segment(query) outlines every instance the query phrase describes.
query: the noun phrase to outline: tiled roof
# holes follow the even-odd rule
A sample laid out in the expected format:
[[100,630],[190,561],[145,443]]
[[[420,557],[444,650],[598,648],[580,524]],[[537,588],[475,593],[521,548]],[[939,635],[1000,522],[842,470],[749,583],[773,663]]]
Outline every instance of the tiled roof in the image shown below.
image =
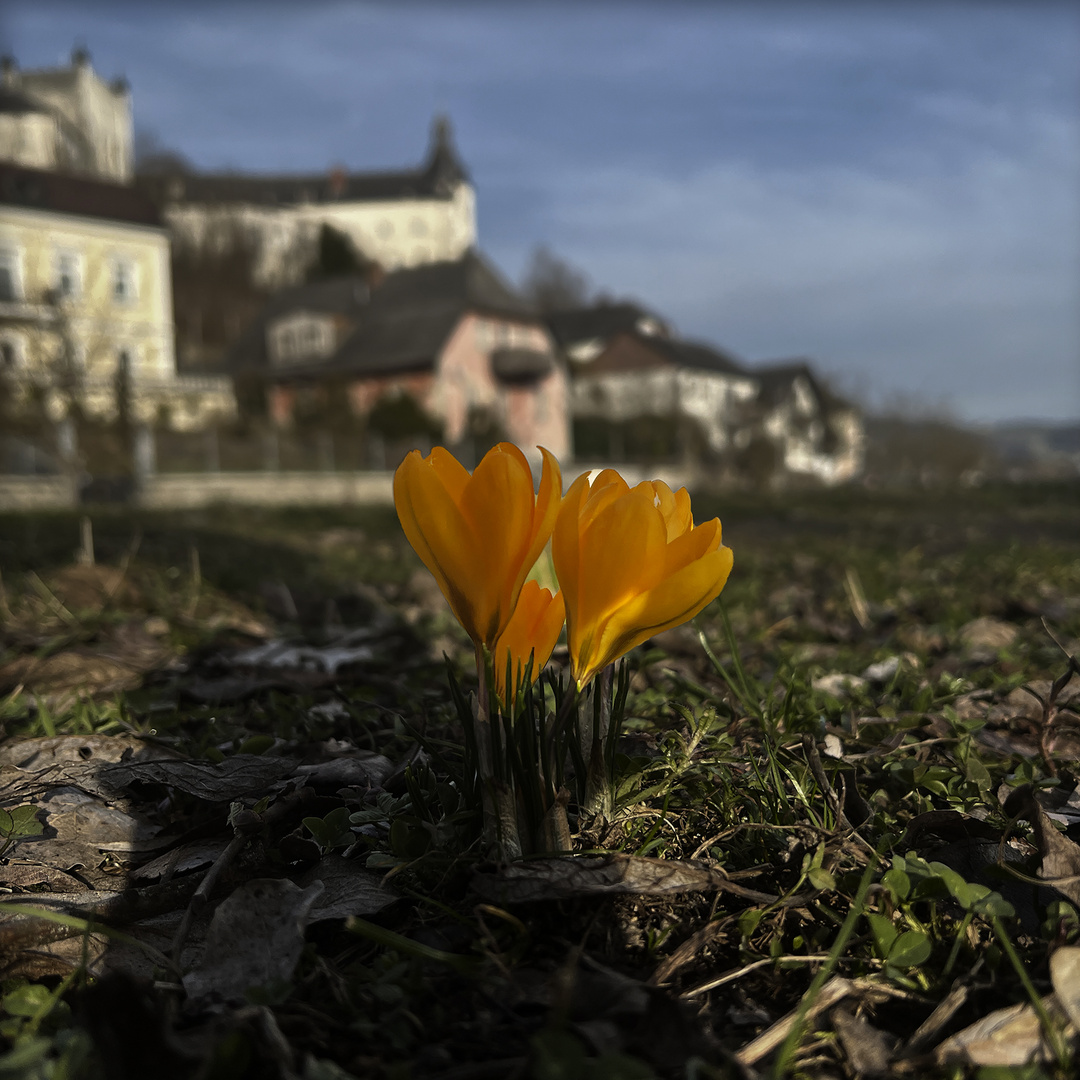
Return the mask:
[[288,370],[276,369],[275,376],[317,378],[333,374],[376,374],[411,371],[431,366],[463,314],[471,312],[535,323],[540,321],[536,310],[513,291],[478,253],[470,252],[458,260],[434,263],[388,274],[363,302],[354,291],[361,286],[361,279],[337,279],[287,290],[272,299],[232,352],[230,361],[235,370],[266,366],[265,333],[268,324],[292,311],[323,311],[347,316],[357,326],[330,358],[319,363],[298,365]]
[[341,277],[300,285],[282,290],[269,300],[254,321],[245,330],[229,352],[229,366],[235,371],[263,370],[267,367],[266,328],[270,323],[291,313],[308,312],[336,315],[355,321],[368,306],[370,288],[363,277]]
[[603,302],[591,306],[552,312],[546,314],[545,319],[558,345],[565,349],[576,343],[597,339],[606,340],[621,331],[635,331],[643,320],[651,320],[657,323],[666,335],[668,329],[664,321],[645,309],[631,302]]
[[539,321],[536,310],[509,287],[482,257],[471,251],[459,260],[434,263],[389,274],[374,292],[357,329],[325,367],[328,371],[372,374],[411,370],[431,365],[462,316],[468,311],[528,321]]
[[448,125],[444,120],[437,120],[427,160],[419,168],[384,172],[355,173],[333,170],[325,173],[275,176],[228,173],[210,174],[170,171],[137,176],[136,184],[160,205],[175,202],[221,204],[244,203],[263,206],[383,201],[419,198],[450,198],[459,183],[468,182],[468,175],[453,146]]
[[0,163],[0,205],[110,220],[132,224],[161,227],[161,220],[157,208],[146,196],[131,187],[54,172],[25,168],[7,163]]
[[831,391],[815,374],[809,361],[801,358],[752,366],[750,372],[761,384],[759,399],[765,405],[777,405],[792,392],[792,386],[797,378],[804,378],[823,407],[827,410],[850,408],[852,404]]
[[677,366],[728,374],[748,376],[747,370],[733,355],[706,344],[678,339],[666,338],[635,333],[636,338]]

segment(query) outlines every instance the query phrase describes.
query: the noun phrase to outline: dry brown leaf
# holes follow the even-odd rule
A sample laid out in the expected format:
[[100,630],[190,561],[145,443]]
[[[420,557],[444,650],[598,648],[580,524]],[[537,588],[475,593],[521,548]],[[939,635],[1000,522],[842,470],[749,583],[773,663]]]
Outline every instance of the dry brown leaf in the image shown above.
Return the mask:
[[1059,832],[1046,812],[1035,799],[1031,787],[1027,784],[1012,794],[1005,803],[1005,812],[1027,819],[1033,827],[1034,837],[1042,859],[1039,875],[1073,903],[1080,906],[1080,846],[1063,833]]
[[30,772],[38,773],[56,765],[82,764],[92,761],[99,763],[116,763],[126,760],[146,760],[175,759],[180,756],[166,747],[127,734],[107,735],[86,734],[82,735],[63,735],[10,741],[0,745],[0,765],[11,765]]
[[273,782],[289,776],[295,772],[297,764],[293,759],[246,754],[237,754],[219,763],[204,761],[157,761],[129,762],[106,766],[97,770],[93,778],[101,789],[121,792],[136,783],[151,783],[176,788],[203,800],[214,802],[227,801],[252,792],[263,791]]
[[[935,1059],[939,1065],[1006,1066],[1015,1067],[1054,1060],[1054,1053],[1044,1035],[1039,1018],[1031,1004],[1024,1003],[995,1011],[942,1042],[935,1051]],[[1076,1032],[1053,994],[1043,999],[1043,1004],[1052,1021],[1064,1028],[1069,1038],[1075,1038]]]
[[48,657],[22,656],[0,668],[0,690],[8,690],[20,685],[28,692],[42,697],[51,703],[69,699],[76,700],[101,694],[113,694],[137,688],[141,683],[141,673],[126,663],[89,651],[72,651],[58,653]]
[[26,890],[46,888],[49,892],[70,893],[80,893],[88,891],[88,886],[76,877],[43,863],[23,860],[6,860],[0,866],[0,883],[10,889]]
[[504,903],[521,903],[589,895],[638,894],[664,895],[682,892],[724,889],[735,890],[745,895],[750,891],[736,888],[719,872],[703,863],[628,856],[615,854],[597,857],[539,859],[475,873],[472,880],[472,888],[486,899]]
[[139,604],[142,599],[137,588],[122,570],[110,566],[73,564],[48,575],[45,582],[51,592],[68,610],[76,614],[82,611],[97,610],[108,604],[129,608]]
[[324,857],[298,880],[299,885],[306,888],[319,881],[325,888],[309,912],[309,922],[313,923],[322,921],[374,914],[398,900],[401,895],[384,883],[383,876],[353,860],[332,854]]
[[891,1061],[896,1042],[894,1038],[876,1028],[864,1017],[860,1016],[840,1005],[831,1015],[831,1021],[850,1065],[858,1077],[876,1077],[889,1075],[891,1071]]
[[1051,979],[1056,998],[1075,1029],[1080,1032],[1080,946],[1062,946],[1053,953],[1049,963]]
[[233,839],[230,834],[182,845],[161,855],[132,872],[132,877],[139,880],[151,881],[163,878],[168,875],[183,874],[212,865]]
[[44,942],[32,949],[26,949],[15,955],[6,956],[0,963],[0,977],[6,980],[15,978],[36,979],[67,976],[85,964],[91,974],[99,973],[99,964],[109,946],[108,937],[98,934],[90,934]]
[[962,648],[967,657],[978,662],[992,662],[999,652],[1013,644],[1019,632],[1015,625],[990,617],[980,617],[968,622],[960,629],[959,637]]
[[242,1000],[249,989],[282,982],[291,978],[304,946],[304,928],[308,923],[310,910],[323,890],[322,882],[316,882],[304,889],[285,879],[255,879],[239,887],[216,910],[212,919],[201,963],[184,977],[184,987],[190,999],[198,1000],[212,995],[224,1000]]

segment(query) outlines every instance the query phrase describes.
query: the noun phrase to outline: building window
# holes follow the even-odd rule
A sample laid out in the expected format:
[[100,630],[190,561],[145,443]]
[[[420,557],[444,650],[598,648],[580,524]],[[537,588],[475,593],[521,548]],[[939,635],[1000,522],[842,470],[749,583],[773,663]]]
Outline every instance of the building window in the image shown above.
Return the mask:
[[283,365],[326,358],[333,353],[335,346],[334,322],[329,318],[302,314],[282,320],[270,327],[267,344],[270,358],[273,365]]
[[122,304],[133,302],[137,297],[136,266],[130,259],[117,259],[113,265],[112,289],[114,302]]
[[0,302],[11,302],[21,299],[21,285],[18,262],[18,254],[14,249],[6,248],[0,248]]
[[57,254],[56,267],[56,276],[55,287],[60,299],[73,299],[79,296],[81,289],[80,261],[77,254],[70,252],[61,252]]

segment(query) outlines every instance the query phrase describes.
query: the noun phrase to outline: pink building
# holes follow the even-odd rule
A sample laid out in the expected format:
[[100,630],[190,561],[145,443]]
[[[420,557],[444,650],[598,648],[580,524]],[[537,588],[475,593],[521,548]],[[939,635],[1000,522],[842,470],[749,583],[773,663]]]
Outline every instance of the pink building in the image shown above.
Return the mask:
[[371,290],[360,278],[341,278],[290,289],[276,296],[239,344],[233,358],[237,374],[258,372],[267,380],[269,414],[281,427],[295,423],[299,413],[311,415],[313,407],[342,409],[385,440],[385,465],[392,467],[409,446],[438,442],[458,450],[464,459],[474,458],[502,438],[518,444],[531,459],[538,459],[537,446],[544,446],[563,460],[571,457],[568,376],[543,319],[475,252],[463,258],[390,273]]

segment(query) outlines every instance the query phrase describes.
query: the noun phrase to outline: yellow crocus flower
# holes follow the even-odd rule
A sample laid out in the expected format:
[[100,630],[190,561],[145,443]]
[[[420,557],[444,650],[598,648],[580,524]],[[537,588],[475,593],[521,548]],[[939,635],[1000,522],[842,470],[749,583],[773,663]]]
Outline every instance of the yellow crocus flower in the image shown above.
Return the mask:
[[[506,628],[497,640],[493,655],[493,672],[498,696],[505,704],[515,697],[518,685],[531,656],[533,660],[531,675],[534,683],[551,656],[565,620],[565,612],[561,593],[553,594],[533,579],[528,579],[523,586],[514,612]],[[507,687],[506,680],[508,661],[512,683]]]
[[684,488],[674,492],[661,481],[642,482],[632,489],[615,470],[603,470],[590,485],[588,473],[578,478],[564,497],[554,530],[552,549],[555,570],[565,602],[568,640],[573,675],[580,691],[598,672],[652,635],[686,622],[720,594],[733,564],[732,551],[721,544],[721,524],[718,518],[694,526],[689,494]]
[[500,443],[487,453],[471,474],[445,449],[437,446],[426,458],[417,450],[408,454],[395,473],[393,489],[396,510],[405,535],[438,584],[452,610],[476,646],[479,658],[482,646],[490,648],[507,628],[528,574],[550,538],[561,499],[561,473],[556,459],[542,447],[543,463],[539,492],[534,494],[532,472],[523,452],[511,443]]

